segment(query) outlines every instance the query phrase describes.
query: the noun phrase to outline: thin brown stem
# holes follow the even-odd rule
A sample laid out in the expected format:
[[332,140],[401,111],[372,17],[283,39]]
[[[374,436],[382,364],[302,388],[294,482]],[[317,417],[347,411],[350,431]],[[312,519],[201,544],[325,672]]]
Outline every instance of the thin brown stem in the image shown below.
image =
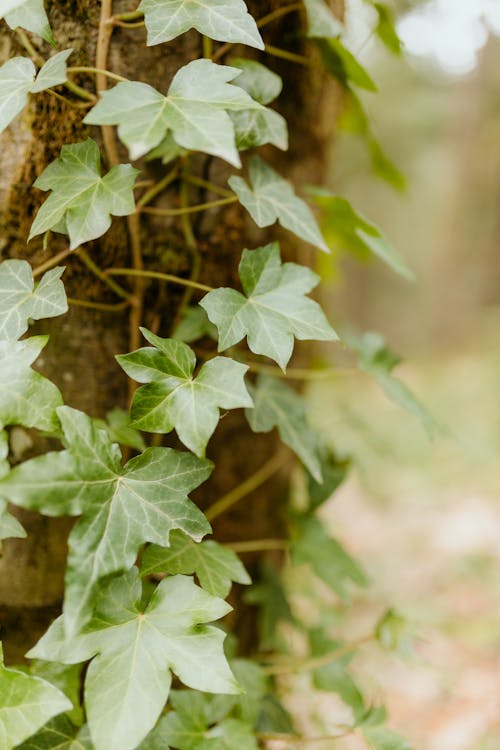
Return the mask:
[[[101,8],[96,53],[96,61],[95,68],[97,93],[100,94],[106,90],[107,86],[107,79],[106,70],[110,44],[113,31],[113,25],[111,21],[112,13],[113,0],[101,0]],[[101,129],[103,137],[103,141],[108,160],[109,166],[117,166],[120,162],[114,130],[113,126],[102,126]]]
[[154,215],[163,216],[181,216],[185,214],[191,214],[234,203],[238,201],[237,197],[233,195],[233,196],[196,205],[195,206],[183,207],[176,209],[142,208],[141,211]]
[[212,192],[220,195],[224,197],[231,197],[235,194],[233,192],[216,184],[195,175],[193,175],[188,172],[182,172],[182,179],[192,184],[206,189]]
[[115,26],[127,29],[131,29],[142,28],[146,25],[144,21],[133,22],[127,23],[120,20],[114,20],[113,22],[114,26]]
[[311,671],[327,665],[342,658],[366,643],[374,640],[374,635],[370,634],[349,643],[345,643],[340,647],[320,656],[311,658],[296,662],[288,662],[281,664],[272,664],[267,666],[263,666],[263,672],[267,675],[275,676],[280,675]]
[[254,474],[214,503],[205,512],[207,519],[211,521],[234,506],[238,502],[256,489],[264,483],[284,465],[289,458],[286,452],[280,450],[263,466]]
[[67,98],[63,95],[51,89],[46,89],[47,94],[48,94],[59,100],[64,102],[67,105],[73,108],[79,109],[84,108],[88,108],[92,106],[91,102],[76,102]]
[[135,276],[145,278],[151,278],[174,283],[183,286],[188,286],[205,292],[213,291],[213,287],[212,287],[173,275],[154,271],[129,268],[110,268],[105,271],[106,275],[127,276]]
[[144,15],[142,11],[137,10],[135,11],[127,12],[114,15],[111,19],[112,23],[116,23],[116,21],[134,21],[137,19],[141,19]]
[[290,52],[288,50],[284,50],[271,45],[265,44],[265,51],[270,55],[296,63],[302,65],[307,66],[311,66],[311,61],[307,57]]
[[257,540],[253,540],[229,543],[224,545],[226,547],[239,554],[263,551],[272,550],[284,550],[288,549],[290,543],[286,540],[280,539],[259,539]]
[[74,306],[78,306],[101,311],[106,312],[119,312],[127,307],[131,303],[125,301],[120,303],[114,304],[100,303],[84,300],[72,298],[68,298],[68,304]]
[[33,269],[32,274],[34,278],[38,277],[46,271],[58,265],[58,263],[66,258],[70,255],[77,252],[68,248],[63,251],[50,258]]
[[26,50],[31,58],[37,65],[42,66],[44,65],[45,61],[43,57],[36,49],[33,45],[27,34],[21,29],[17,27],[16,33],[19,40],[22,45]]
[[127,82],[129,79],[120,75],[107,70],[102,68],[87,66],[70,66],[67,70],[68,73],[86,73],[95,74],[104,78],[108,78],[122,82]]
[[107,276],[82,248],[78,252],[78,256],[92,273],[121,298],[130,302],[131,298],[131,294],[115,281]]
[[178,176],[178,167],[176,166],[161,180],[152,186],[138,201],[137,206],[142,208],[152,201],[155,197],[165,190]]
[[227,53],[234,45],[233,43],[229,42],[227,42],[217,49],[215,53],[213,53],[212,57],[212,61],[215,62],[217,61]]
[[257,20],[257,27],[261,28],[267,25],[277,19],[292,12],[301,10],[305,10],[303,3],[292,3],[292,4],[277,9],[269,13]]

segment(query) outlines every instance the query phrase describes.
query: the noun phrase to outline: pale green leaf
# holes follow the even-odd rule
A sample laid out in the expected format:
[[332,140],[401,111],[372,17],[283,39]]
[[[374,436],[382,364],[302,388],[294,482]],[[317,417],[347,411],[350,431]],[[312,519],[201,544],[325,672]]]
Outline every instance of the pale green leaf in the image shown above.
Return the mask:
[[27,535],[24,529],[18,520],[11,514],[7,510],[7,505],[6,501],[0,499],[0,541],[9,538],[25,538]]
[[258,721],[261,709],[263,699],[269,689],[269,679],[265,674],[261,666],[254,662],[247,659],[233,659],[230,663],[233,672],[237,680],[243,691],[241,695],[235,696],[234,700],[234,704],[231,710],[231,717],[239,719],[253,727]]
[[52,720],[35,735],[30,738],[20,746],[17,750],[94,750],[90,737],[89,731],[87,725],[81,728],[74,725],[66,715],[64,715]]
[[31,90],[32,93],[37,93],[66,82],[67,78],[67,68],[66,61],[74,50],[70,48],[54,55],[42,66],[36,78],[34,85]]
[[71,708],[71,702],[56,688],[47,682],[39,678],[31,676],[13,669],[8,669],[3,666],[3,658],[2,649],[0,644],[0,747],[4,750],[11,750],[33,734],[48,721],[53,717]]
[[337,244],[342,250],[352,252],[363,258],[368,254],[373,254],[388,265],[394,271],[409,280],[414,280],[414,275],[401,255],[390,245],[377,226],[371,223],[363,216],[355,211],[347,200],[322,189],[313,189],[314,200],[324,211],[325,222],[324,232],[328,242]]
[[232,58],[230,64],[234,68],[238,68],[241,72],[235,81],[236,85],[242,88],[256,101],[263,105],[267,105],[279,96],[283,87],[283,82],[281,77],[262,64],[256,61],[242,58]]
[[28,100],[28,95],[31,90],[34,83],[35,75],[35,66],[29,58],[17,57],[8,61],[0,67],[0,133],[4,130],[14,118],[18,114],[23,110]]
[[63,283],[59,280],[65,268],[58,267],[46,272],[35,286],[30,265],[26,260],[11,259],[0,263],[0,339],[9,339],[14,340],[20,337],[28,328],[29,319],[37,320],[57,316],[66,312],[68,308],[66,296]]
[[62,396],[54,384],[39,373],[32,370],[30,366],[36,359],[48,341],[47,336],[37,336],[21,341],[0,341],[0,426],[20,425],[54,433],[58,431],[59,425],[55,409],[62,404]]
[[116,356],[119,364],[131,378],[147,384],[135,391],[131,409],[131,415],[134,427],[151,432],[167,433],[175,428],[181,441],[198,456],[204,456],[206,446],[220,419],[219,408],[230,409],[252,406],[252,402],[244,383],[244,376],[248,367],[225,357],[214,357],[201,367],[196,377],[193,377],[196,360],[194,353],[186,344],[175,339],[163,339],[142,328],[143,336],[155,347],[145,347],[129,354]]
[[20,506],[40,511],[49,516],[82,515],[70,534],[64,610],[68,633],[73,632],[88,619],[99,578],[123,571],[132,565],[142,544],[149,542],[167,546],[170,532],[177,527],[198,541],[211,529],[200,509],[189,501],[187,494],[207,478],[211,470],[210,462],[167,448],[150,448],[121,467],[120,449],[111,443],[107,432],[98,429],[85,414],[65,406],[57,410],[68,447],[66,451],[49,453],[20,464],[0,481],[0,496]]
[[44,6],[44,0],[2,0],[0,7],[0,18],[4,18],[8,25],[13,29],[20,27],[37,34],[51,44],[55,44]]
[[249,169],[250,185],[242,178],[238,176],[232,176],[228,182],[242,204],[248,211],[259,227],[267,227],[278,221],[284,227],[288,229],[302,239],[316,246],[325,252],[329,251],[315,219],[310,209],[304,201],[296,196],[290,184],[256,155],[249,160]]
[[142,0],[138,9],[144,12],[148,35],[147,40],[149,46],[169,41],[193,28],[202,34],[219,41],[245,44],[260,49],[265,47],[253,18],[248,12],[244,0]]
[[181,320],[173,332],[172,337],[186,343],[191,343],[207,336],[217,341],[217,329],[209,320],[204,309],[198,305],[195,307],[189,307],[185,309]]
[[258,750],[257,740],[250,725],[237,719],[229,718],[224,720],[207,731],[205,737],[200,743],[196,745],[196,750],[236,750]]
[[366,577],[360,566],[345,550],[338,542],[329,535],[326,529],[318,519],[313,517],[296,518],[295,525],[296,536],[293,540],[292,551],[292,558],[295,565],[309,564],[316,575],[324,581],[342,599],[348,599],[348,586],[350,582],[363,587],[368,583]]
[[238,693],[239,689],[223,653],[224,633],[218,628],[204,624],[224,616],[231,608],[222,600],[214,597],[195,585],[190,578],[179,576],[168,577],[159,584],[144,611],[140,610],[141,587],[135,567],[121,578],[115,579],[103,587],[94,616],[83,632],[69,640],[65,639],[63,618],[58,619],[28,656],[66,663],[75,663],[93,658],[85,682],[85,700],[91,736],[97,750],[132,750],[142,741],[155,724],[167,699],[171,680],[170,671],[174,672],[184,684],[199,690],[218,693]]
[[55,662],[51,662],[40,660],[31,660],[29,667],[29,673],[34,676],[42,678],[49,682],[63,692],[73,705],[73,709],[64,715],[74,724],[80,726],[84,723],[84,713],[80,704],[81,700],[80,696],[82,669],[81,665],[66,665]]
[[337,340],[337,336],[331,327],[318,304],[305,296],[319,283],[319,277],[308,268],[294,263],[281,263],[279,244],[273,243],[254,250],[244,250],[239,266],[239,274],[245,295],[230,288],[220,288],[210,292],[200,302],[212,323],[216,325],[219,332],[219,351],[229,348],[247,336],[248,345],[252,352],[265,355],[275,360],[284,371],[291,356],[294,345],[294,337],[300,340]]
[[9,452],[9,436],[6,430],[0,428],[0,477],[6,475],[10,470],[9,460],[7,460]]
[[196,574],[201,586],[212,595],[224,598],[229,594],[232,581],[244,584],[250,584],[251,580],[242,563],[234,552],[211,540],[196,543],[190,538],[181,532],[173,531],[170,536],[170,545],[167,549],[153,544],[147,548],[143,556],[141,566],[141,575],[146,576],[153,573],[186,574]]
[[235,143],[234,128],[228,112],[262,108],[243,89],[230,83],[240,73],[238,69],[215,64],[207,59],[198,59],[184,66],[176,73],[166,96],[147,84],[136,82],[124,82],[103,93],[100,101],[87,115],[83,122],[100,125],[117,125],[120,138],[128,148],[131,159],[137,159],[160,144],[170,130],[177,144],[182,147],[218,156],[236,166],[241,166]]
[[97,426],[101,429],[107,430],[111,440],[141,452],[146,449],[146,444],[140,432],[131,426],[131,420],[128,412],[121,409],[113,409],[106,414],[106,420],[94,420]]
[[122,164],[114,167],[102,178],[99,148],[93,140],[87,138],[86,142],[62,146],[60,157],[50,164],[38,178],[34,185],[44,191],[52,190],[51,194],[39,210],[31,228],[29,239],[45,232],[50,229],[69,234],[71,249],[103,235],[111,226],[111,216],[127,216],[135,211],[133,188],[138,171],[128,164]]
[[337,37],[343,33],[344,29],[343,25],[340,20],[336,18],[332,10],[324,0],[304,0],[307,14],[307,33],[309,37],[328,38]]
[[304,399],[279,379],[268,376],[259,376],[256,387],[251,390],[254,401],[254,409],[246,411],[247,420],[254,432],[268,432],[277,427],[281,440],[293,450],[311,474],[320,483],[322,478],[319,454],[318,441],[307,420]]
[[236,144],[239,152],[267,144],[271,144],[282,150],[288,150],[288,129],[286,121],[279,113],[271,109],[265,109],[231,113],[231,117],[235,130]]
[[[363,696],[349,672],[347,667],[354,654],[350,653],[343,656],[313,670],[312,674],[314,686],[319,690],[337,693],[345,704],[351,708],[356,721],[362,717],[366,711]],[[329,653],[334,653],[337,649],[342,648],[342,643],[331,640],[319,627],[308,632],[312,658],[320,657]]]
[[405,738],[398,734],[380,726],[381,727],[375,727],[363,729],[363,735],[368,745],[369,750],[412,750],[411,746]]

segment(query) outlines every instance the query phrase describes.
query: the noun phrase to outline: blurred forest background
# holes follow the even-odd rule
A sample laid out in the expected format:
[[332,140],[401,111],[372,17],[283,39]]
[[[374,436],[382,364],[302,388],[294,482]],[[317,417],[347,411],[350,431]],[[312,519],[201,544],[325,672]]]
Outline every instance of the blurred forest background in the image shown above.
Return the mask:
[[[375,383],[362,374],[312,382],[308,389],[311,416],[339,455],[354,458],[350,477],[323,511],[333,531],[363,563],[374,585],[369,594],[353,595],[357,630],[388,606],[395,606],[417,635],[414,654],[407,660],[377,655],[367,645],[353,664],[364,680],[382,683],[393,726],[409,738],[416,750],[498,750],[500,743],[500,596],[498,584],[500,557],[500,404],[498,396],[500,377],[499,329],[500,325],[500,6],[498,0],[436,0],[392,3],[405,55],[395,57],[374,39],[372,15],[361,13],[363,3],[352,0],[347,7],[350,49],[370,72],[380,91],[361,96],[378,140],[405,177],[407,187],[401,193],[373,174],[367,149],[356,133],[345,133],[334,146],[330,190],[349,199],[356,210],[378,226],[415,272],[415,283],[407,283],[378,262],[360,263],[340,240],[335,244],[334,263],[320,269],[328,283],[327,302],[333,319],[354,321],[359,329],[380,331],[391,348],[407,360],[396,369],[443,428],[431,440],[417,421],[386,399]],[[338,718],[330,701],[310,710],[315,731],[327,732]],[[358,748],[355,737],[334,747]]]

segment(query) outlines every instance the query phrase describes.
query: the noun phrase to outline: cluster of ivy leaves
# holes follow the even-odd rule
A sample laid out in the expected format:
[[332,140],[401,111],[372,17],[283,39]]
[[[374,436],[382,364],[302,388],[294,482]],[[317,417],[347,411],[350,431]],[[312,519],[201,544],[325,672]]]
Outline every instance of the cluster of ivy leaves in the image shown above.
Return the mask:
[[[30,667],[0,668],[0,748],[31,750],[155,750],[170,747],[180,750],[255,750],[272,733],[296,738],[293,722],[277,698],[270,667],[234,657],[231,641],[224,651],[225,631],[216,623],[232,609],[225,601],[233,582],[248,586],[252,581],[235,552],[210,538],[211,524],[188,496],[213,470],[204,452],[224,410],[244,408],[250,429],[259,434],[275,429],[303,464],[307,501],[289,513],[289,566],[306,568],[345,602],[352,586],[366,586],[367,576],[317,516],[317,510],[343,479],[348,467],[331,456],[308,423],[304,403],[296,391],[269,372],[249,381],[248,367],[231,354],[244,339],[253,355],[270,359],[285,373],[297,340],[336,341],[338,337],[318,304],[308,296],[320,279],[310,268],[281,260],[278,243],[242,252],[239,270],[241,289],[215,288],[186,313],[174,337],[164,338],[141,328],[147,346],[116,358],[122,370],[138,384],[128,416],[115,410],[105,423],[66,405],[57,387],[31,367],[47,342],[47,336],[25,337],[30,322],[63,314],[68,308],[59,266],[35,281],[26,260],[5,260],[0,267],[0,539],[26,534],[6,503],[54,516],[78,517],[70,535],[63,612],[29,653]],[[283,82],[274,72],[253,60],[236,57],[225,66],[206,59],[194,60],[176,72],[166,95],[143,83],[124,80],[102,94],[83,121],[91,125],[114,125],[133,162],[143,156],[169,162],[194,150],[217,157],[240,169],[240,153],[268,143],[286,151],[288,140],[286,120],[268,106],[279,95]],[[33,185],[50,193],[35,217],[28,239],[53,231],[67,236],[71,250],[105,234],[114,216],[128,216],[136,211],[133,190],[138,170],[129,163],[115,166],[103,176],[98,145],[92,139],[66,145]],[[359,731],[373,750],[406,750],[406,741],[385,727],[385,710],[371,705],[349,672],[350,651],[336,659],[341,644],[331,638],[326,628],[304,626],[290,608],[284,584],[276,570],[264,564],[260,581],[248,589],[247,601],[259,606],[263,650],[279,649],[279,624],[299,629],[307,638],[311,660],[334,654],[311,672],[316,689],[336,692],[352,711],[351,731]],[[243,0],[142,0],[137,11],[143,14],[149,45],[166,43],[192,28],[215,41],[264,48],[264,41]],[[278,223],[302,240],[328,253],[328,244],[309,206],[286,180],[256,154],[248,159],[248,179],[235,174],[228,180],[232,192],[260,228]],[[17,56],[0,67],[0,130],[7,127],[34,94],[67,83],[70,49],[57,52],[37,71],[31,59]],[[343,27],[324,0],[304,0],[307,37],[319,48],[325,66],[357,101],[351,87],[374,89],[372,80],[341,41]],[[316,193],[317,202],[340,217],[344,235],[406,276],[409,270],[377,230],[337,196]],[[421,416],[407,391],[389,374],[395,363],[378,339],[352,342],[362,368],[375,374],[384,389]],[[55,45],[42,0],[1,0],[0,15],[12,28],[21,27]],[[15,425],[36,429],[60,441],[63,448],[9,467],[8,427]],[[393,51],[399,51],[387,7],[377,2],[377,33]],[[190,344],[208,333],[216,339],[219,355],[200,365]],[[186,450],[146,446],[142,433],[165,434],[175,430]],[[391,646],[401,622],[390,614],[379,625],[375,637]],[[137,455],[124,463],[119,443],[131,447]],[[174,675],[186,688],[170,690]]]

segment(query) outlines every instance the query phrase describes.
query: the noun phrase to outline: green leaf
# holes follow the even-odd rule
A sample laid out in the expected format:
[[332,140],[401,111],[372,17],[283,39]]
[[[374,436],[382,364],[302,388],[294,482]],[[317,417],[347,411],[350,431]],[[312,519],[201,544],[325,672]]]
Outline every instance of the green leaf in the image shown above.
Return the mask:
[[242,687],[243,692],[239,695],[235,697],[234,705],[231,711],[231,716],[237,718],[253,727],[257,723],[261,710],[262,702],[265,695],[269,689],[269,679],[265,674],[261,666],[247,659],[235,659],[231,661],[231,667],[239,685]]
[[244,722],[236,719],[228,718],[212,728],[207,732],[205,737],[200,743],[196,745],[196,750],[236,750],[258,750],[258,745],[252,727]]
[[211,540],[197,543],[181,532],[173,531],[170,536],[170,546],[166,549],[153,544],[145,550],[141,565],[141,575],[146,576],[153,573],[186,574],[196,574],[201,586],[212,595],[224,598],[229,594],[232,581],[244,584],[250,584],[251,580],[242,563],[234,552]]
[[[312,674],[314,686],[319,690],[337,693],[345,704],[352,708],[355,721],[360,719],[366,711],[363,697],[359,689],[347,670],[347,666],[352,658],[352,653],[344,656],[314,670]],[[333,652],[342,646],[340,642],[331,640],[319,627],[309,631],[309,641],[312,657],[318,657]]]
[[0,541],[9,538],[26,538],[27,535],[24,529],[18,520],[11,514],[7,510],[7,502],[3,500],[0,500]]
[[329,244],[334,243],[339,246],[342,250],[354,253],[363,258],[372,253],[385,263],[397,273],[409,280],[414,280],[414,275],[402,257],[387,241],[377,226],[371,223],[363,216],[355,211],[347,200],[322,189],[313,188],[314,202],[324,210],[325,224],[325,234]]
[[240,43],[260,49],[264,49],[264,44],[253,17],[249,14],[243,0],[142,0],[137,9],[144,12],[146,26],[148,34],[147,43],[153,45],[169,41],[193,28],[202,34],[218,41]]
[[196,377],[193,377],[196,360],[194,352],[183,342],[173,339],[166,339],[156,336],[146,329],[141,328],[143,335],[154,347],[145,347],[129,354],[116,356],[118,363],[132,379],[148,384],[135,391],[131,409],[131,415],[134,427],[151,432],[168,433],[175,428],[181,441],[198,456],[204,456],[206,446],[219,421],[219,408],[230,409],[252,406],[252,400],[245,386],[244,377],[248,367],[225,357],[214,357],[201,367]]
[[0,341],[0,426],[21,425],[53,433],[60,429],[55,409],[62,404],[62,396],[55,385],[30,367],[48,341],[48,336],[37,336],[21,341]]
[[257,728],[260,733],[268,733],[295,734],[296,732],[291,716],[275,694],[269,693],[263,697]]
[[343,33],[344,27],[341,21],[337,19],[331,9],[324,0],[304,0],[304,4],[307,12],[307,23],[308,21],[307,33],[309,37],[326,38],[336,37]]
[[407,657],[413,652],[413,638],[407,620],[395,611],[394,609],[390,608],[383,615],[377,623],[375,630],[375,636],[378,642],[385,648]]
[[101,125],[118,125],[118,134],[129,150],[131,159],[137,159],[161,143],[168,131],[172,131],[173,136],[178,145],[187,149],[199,151],[218,156],[239,168],[241,163],[235,145],[234,127],[227,111],[235,111],[262,108],[242,89],[229,83],[240,73],[238,69],[215,64],[205,59],[199,59],[187,64],[176,73],[166,96],[147,84],[136,82],[124,82],[103,93],[100,102],[85,116],[84,123]]
[[195,307],[189,307],[185,309],[181,320],[173,332],[172,337],[180,341],[187,343],[191,343],[207,336],[213,340],[217,340],[217,328],[210,322],[204,309],[198,305]]
[[20,506],[36,510],[50,516],[82,515],[70,534],[64,610],[68,635],[88,620],[99,579],[123,571],[132,565],[142,544],[146,542],[167,546],[172,529],[180,529],[198,541],[211,529],[202,512],[188,500],[187,494],[207,478],[211,470],[211,463],[168,448],[150,448],[121,467],[120,449],[111,443],[107,432],[98,429],[85,414],[65,406],[57,410],[68,447],[66,451],[49,453],[25,462],[13,469],[0,483],[0,496]]
[[294,624],[295,620],[279,574],[275,567],[265,561],[260,565],[260,579],[244,594],[244,602],[258,606],[258,617],[260,641],[261,648],[266,650],[275,648],[276,644],[277,627],[280,622],[286,622]]
[[74,664],[94,657],[88,669],[85,682],[85,700],[91,736],[97,750],[132,750],[142,741],[155,724],[167,700],[173,671],[184,684],[199,690],[220,693],[237,693],[239,689],[223,653],[224,633],[218,628],[204,624],[224,616],[231,608],[222,600],[212,596],[195,585],[190,578],[179,576],[169,577],[160,583],[144,611],[140,610],[141,588],[137,570],[133,568],[125,575],[103,586],[93,619],[80,634],[69,640],[64,637],[65,628],[62,617],[58,618],[28,656]]
[[13,29],[20,27],[37,34],[51,44],[55,46],[55,41],[51,31],[47,16],[44,8],[44,4],[43,0],[2,0],[2,4],[0,12],[0,18],[4,18],[8,25]]
[[404,737],[383,727],[375,727],[363,729],[363,735],[367,743],[370,750],[412,750],[410,745]]
[[11,259],[0,263],[0,339],[18,339],[28,328],[29,319],[37,320],[61,315],[68,310],[68,306],[64,286],[60,279],[65,269],[61,267],[54,268],[44,274],[35,287],[30,264],[23,260]]
[[110,411],[106,414],[106,420],[94,420],[95,424],[101,429],[107,430],[111,440],[141,452],[146,449],[146,444],[140,432],[131,426],[131,420],[129,414],[124,410],[116,408]]
[[71,48],[55,54],[43,65],[38,74],[34,84],[31,90],[32,93],[37,93],[61,84],[67,82],[67,68],[66,61],[74,50]]
[[219,351],[229,348],[247,336],[248,346],[253,353],[265,355],[275,360],[284,371],[291,356],[294,345],[294,337],[300,340],[334,340],[338,338],[326,319],[319,305],[305,296],[318,284],[319,277],[308,268],[294,263],[281,263],[279,243],[273,243],[254,250],[244,250],[239,266],[239,274],[245,295],[233,289],[220,288],[208,293],[200,302],[212,323],[216,325],[219,332]]
[[29,666],[29,673],[34,676],[42,678],[49,682],[63,692],[72,703],[73,707],[71,711],[66,713],[65,717],[70,719],[73,724],[80,726],[84,723],[84,715],[82,707],[80,705],[80,696],[82,669],[80,665],[65,665],[54,662],[50,662],[39,660],[32,660]]
[[377,91],[376,85],[366,70],[349,50],[337,39],[330,38],[316,40],[316,44],[320,51],[324,67],[333,76],[344,86],[349,88],[351,84],[363,89],[373,92]]
[[227,181],[236,194],[241,204],[245,207],[260,228],[270,226],[277,221],[285,228],[289,230],[302,239],[314,245],[325,252],[329,251],[315,219],[310,209],[305,202],[296,196],[290,184],[257,156],[253,156],[249,161],[249,173],[251,186],[242,178],[238,176],[233,176]]
[[246,411],[246,416],[251,428],[255,432],[268,432],[277,427],[281,440],[293,450],[317,482],[322,482],[321,466],[319,456],[318,441],[307,420],[305,403],[302,397],[277,378],[262,375],[258,378],[256,388],[251,390],[254,401],[254,409]]
[[158,146],[148,153],[146,160],[150,161],[154,159],[161,159],[163,164],[168,164],[177,158],[186,156],[189,152],[177,144],[174,139],[171,130],[164,139],[160,143]]
[[74,249],[84,243],[101,236],[111,227],[111,216],[127,216],[135,211],[133,188],[138,171],[128,164],[121,164],[112,168],[105,177],[101,177],[101,165],[99,148],[93,140],[87,138],[86,142],[62,146],[60,157],[50,164],[38,178],[33,185],[45,191],[52,190],[51,194],[39,210],[31,228],[29,239],[44,233],[49,229],[67,234],[70,238],[70,249]]
[[372,169],[376,175],[390,184],[395,189],[401,192],[405,190],[406,186],[406,181],[405,177],[393,162],[389,159],[376,139],[372,138],[369,141],[369,148],[371,157]]
[[56,688],[42,679],[28,675],[13,669],[8,669],[3,666],[3,652],[0,644],[0,747],[4,750],[11,750],[33,734],[48,721],[53,717],[71,708],[71,702]]
[[249,94],[251,98],[263,105],[267,105],[279,96],[283,87],[283,82],[281,77],[262,64],[256,61],[242,58],[232,58],[230,63],[232,68],[238,68],[241,72],[237,78],[235,83]]
[[347,460],[339,460],[331,451],[324,447],[320,447],[319,455],[321,468],[321,472],[323,481],[319,484],[309,473],[308,477],[309,511],[315,510],[332,496],[335,491],[345,480],[350,467],[350,462]]
[[231,113],[231,118],[235,129],[236,143],[239,152],[267,144],[271,144],[282,150],[288,150],[288,130],[286,120],[278,113],[271,109]]
[[23,110],[28,100],[28,94],[31,90],[33,86],[35,77],[35,66],[29,58],[17,57],[8,61],[0,67],[0,133],[4,130],[14,118],[18,114]]
[[388,50],[397,56],[400,56],[402,51],[402,44],[396,30],[393,15],[387,4],[375,1],[374,6],[378,15],[378,20],[375,32]]
[[294,523],[296,534],[292,546],[292,558],[295,565],[309,564],[316,575],[321,579],[344,601],[348,598],[348,583],[351,582],[359,586],[365,586],[367,582],[366,576],[358,564],[335,539],[330,536],[324,526],[317,518],[312,517],[296,518]]
[[351,332],[345,331],[345,343],[358,354],[358,367],[371,376],[384,392],[388,398],[406,411],[419,419],[429,435],[435,434],[439,429],[438,425],[433,417],[417,399],[403,382],[392,375],[392,370],[400,363],[401,359],[387,348],[383,338],[380,334],[373,332],[367,332],[362,335],[357,335]]
[[87,726],[80,728],[74,725],[66,715],[63,715],[51,720],[42,730],[18,747],[17,750],[94,750],[90,737],[89,731]]

